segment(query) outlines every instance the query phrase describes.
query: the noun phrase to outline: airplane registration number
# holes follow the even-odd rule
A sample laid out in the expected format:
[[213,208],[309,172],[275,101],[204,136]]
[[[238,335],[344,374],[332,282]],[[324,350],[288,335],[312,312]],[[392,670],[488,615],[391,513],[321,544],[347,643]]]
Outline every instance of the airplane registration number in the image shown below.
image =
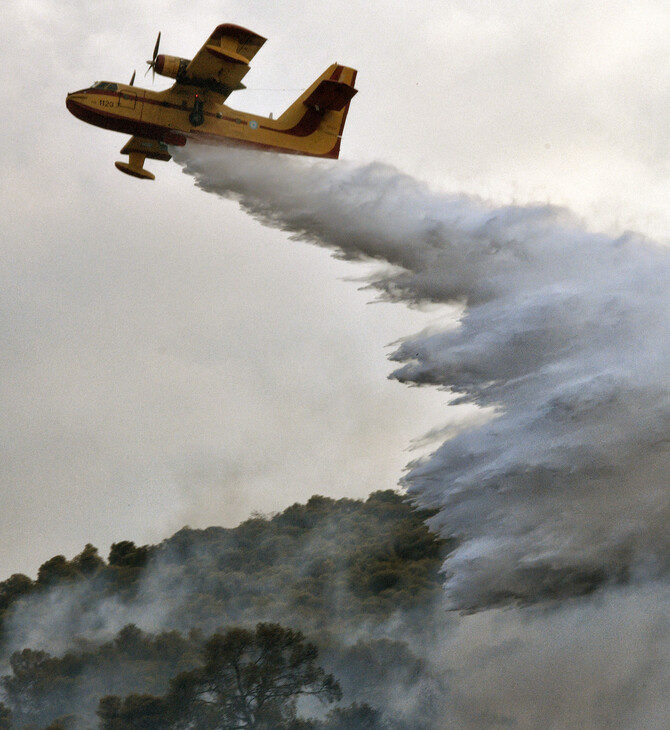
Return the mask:
[[114,105],[113,101],[107,100],[99,100],[99,105],[102,107],[113,107]]

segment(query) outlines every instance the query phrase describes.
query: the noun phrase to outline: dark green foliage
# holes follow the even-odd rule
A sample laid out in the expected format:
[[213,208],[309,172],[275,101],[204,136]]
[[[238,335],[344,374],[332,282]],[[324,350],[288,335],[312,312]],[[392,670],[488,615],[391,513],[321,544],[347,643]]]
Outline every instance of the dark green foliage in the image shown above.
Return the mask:
[[255,517],[232,529],[212,527],[201,531],[185,528],[158,546],[137,546],[129,540],[112,544],[107,564],[90,543],[71,561],[59,555],[41,565],[36,582],[17,574],[0,584],[0,617],[23,597],[61,585],[94,581],[96,599],[110,594],[131,604],[147,570],[159,578],[161,594],[155,596],[163,611],[171,614],[169,626],[184,630],[196,626],[209,632],[249,616],[256,620],[280,621],[297,615],[303,628],[337,631],[370,619],[377,621],[402,609],[425,607],[440,596],[441,578],[438,570],[450,544],[433,536],[424,525],[429,513],[414,511],[401,495],[389,490],[374,493],[365,501],[314,496],[304,505],[296,504],[271,518]]
[[12,714],[10,710],[4,703],[0,702],[0,730],[11,730],[12,726]]
[[123,628],[118,634],[113,644],[120,654],[124,655],[131,659],[136,660],[146,659],[150,658],[153,653],[153,641],[151,637],[145,634],[138,628],[134,625],[130,624]]
[[275,624],[258,624],[254,631],[241,628],[230,628],[225,633],[212,635],[203,648],[203,665],[174,677],[166,697],[132,694],[123,699],[115,695],[101,698],[97,712],[101,730],[140,730],[196,727],[205,730],[232,730],[236,728],[255,728],[259,730],[287,730],[299,726],[296,716],[296,700],[303,695],[317,696],[327,703],[341,698],[340,687],[334,678],[317,665],[318,651],[301,633]]
[[32,722],[45,723],[62,714],[75,704],[76,683],[84,665],[80,656],[67,655],[61,659],[52,658],[47,652],[25,649],[20,652],[15,652],[10,659],[11,675],[3,677],[2,683],[8,703],[12,708],[16,722]]
[[[189,615],[199,615],[199,625],[213,631],[220,622],[237,622],[241,617],[250,615],[257,619],[283,621],[286,616],[299,616],[300,625],[310,630],[327,629],[336,632],[369,619],[377,621],[404,608],[426,607],[441,596],[440,564],[450,545],[431,534],[424,524],[428,514],[414,511],[398,493],[388,491],[374,493],[364,502],[348,499],[334,500],[319,496],[312,497],[305,505],[296,504],[270,518],[254,517],[234,529],[182,530],[157,548],[155,555],[175,582],[190,585]],[[189,616],[175,616],[177,625],[189,626]]]
[[105,569],[105,561],[98,555],[98,549],[89,543],[85,547],[83,551],[72,560],[72,566],[77,570],[80,575],[88,577],[93,576]]
[[77,574],[77,569],[62,555],[57,555],[41,565],[38,571],[37,582],[38,586],[51,586],[61,580],[74,578]]
[[385,730],[387,726],[383,719],[381,711],[366,704],[359,704],[355,703],[348,708],[337,708],[328,713],[326,722],[323,725],[323,730]]
[[14,653],[10,659],[12,673],[2,678],[2,685],[19,727],[25,723],[43,724],[74,711],[80,714],[91,716],[101,696],[112,691],[124,693],[131,692],[138,687],[155,692],[164,691],[175,673],[195,667],[201,648],[201,638],[196,634],[186,638],[177,632],[165,632],[153,637],[131,625],[121,630],[114,640],[98,646],[90,646],[79,652],[69,652],[61,657],[53,657],[46,652],[27,649]]
[[[48,601],[55,587],[63,597],[73,590],[78,614],[83,628],[95,623],[103,599],[135,615],[157,611],[163,626],[172,629],[153,636],[129,624],[113,640],[96,644],[75,637],[70,651],[59,657],[27,648],[11,656],[11,673],[1,680],[17,726],[43,727],[58,718],[74,727],[67,714],[75,712],[84,718],[75,730],[92,727],[100,698],[107,697],[98,712],[103,727],[156,727],[161,711],[175,713],[175,707],[189,706],[198,716],[198,729],[212,727],[212,708],[202,700],[203,667],[197,667],[205,636],[217,632],[208,644],[214,653],[230,651],[220,637],[234,638],[251,647],[259,638],[249,624],[294,625],[308,632],[320,649],[325,670],[341,680],[346,702],[359,703],[339,710],[320,721],[297,718],[291,701],[281,704],[271,723],[272,701],[267,705],[264,723],[295,730],[338,730],[357,717],[371,728],[403,728],[384,724],[376,707],[384,707],[386,686],[398,686],[414,697],[418,683],[430,684],[429,670],[404,643],[389,639],[362,639],[351,646],[346,638],[363,628],[381,636],[393,626],[393,635],[414,641],[431,632],[430,621],[441,595],[440,566],[452,543],[433,537],[424,524],[430,513],[413,510],[400,494],[388,491],[374,493],[365,501],[314,496],[304,505],[296,504],[272,517],[255,516],[235,528],[183,529],[157,546],[136,546],[131,540],[113,543],[106,563],[90,543],[71,561],[59,555],[41,565],[36,582],[17,574],[0,584],[0,616],[20,617],[25,601]],[[225,628],[239,625],[238,633],[229,635]]]
[[288,730],[420,730],[417,728],[412,728],[408,725],[400,725],[394,722],[385,721],[382,711],[367,704],[354,703],[347,707],[339,707],[330,711],[324,721],[313,719],[296,718],[284,726]]
[[75,730],[80,724],[81,717],[74,715],[66,715],[55,720],[44,729],[47,730]]
[[166,717],[166,703],[164,699],[156,696],[145,694],[141,695],[131,694],[122,700],[116,696],[105,696],[100,701],[97,713],[100,719],[100,730],[161,730],[169,727]]
[[[445,688],[432,676],[430,667],[424,659],[419,658],[405,642],[394,639],[382,638],[376,639],[359,640],[353,645],[336,645],[324,651],[327,667],[340,679],[345,697],[355,698],[359,701],[377,707],[381,706],[388,709],[388,688],[393,687],[396,698],[414,697],[417,693],[417,689],[421,687],[423,698],[413,710],[415,721],[419,716],[426,720],[439,703],[437,697],[445,692]],[[420,726],[416,723],[415,728]]]
[[14,574],[8,579],[0,583],[0,614],[15,601],[32,590],[34,585],[32,580],[28,577],[22,574]]
[[122,568],[141,568],[145,566],[149,555],[149,546],[138,547],[131,541],[120,541],[122,542],[112,544],[110,550],[108,561],[110,566]]
[[296,717],[296,699],[303,695],[317,696],[327,703],[340,699],[341,691],[338,682],[317,665],[318,651],[315,645],[307,642],[301,633],[278,625],[259,623],[254,631],[241,628],[230,628],[223,634],[215,634],[206,642],[204,650],[204,665],[177,678],[172,685],[168,698],[177,712],[177,717],[187,723],[192,717],[217,718],[215,727],[228,728],[286,728]]
[[122,541],[111,545],[108,561],[107,577],[112,578],[114,589],[120,591],[127,599],[132,597],[134,592],[137,588],[154,548],[150,546],[137,546],[131,541]]

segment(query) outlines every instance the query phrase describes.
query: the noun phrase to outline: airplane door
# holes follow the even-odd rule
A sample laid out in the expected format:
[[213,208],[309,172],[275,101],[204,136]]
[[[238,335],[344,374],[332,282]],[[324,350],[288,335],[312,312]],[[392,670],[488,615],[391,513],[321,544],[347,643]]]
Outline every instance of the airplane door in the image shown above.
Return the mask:
[[119,106],[125,108],[131,109],[135,109],[137,99],[137,95],[133,93],[122,92],[119,96]]

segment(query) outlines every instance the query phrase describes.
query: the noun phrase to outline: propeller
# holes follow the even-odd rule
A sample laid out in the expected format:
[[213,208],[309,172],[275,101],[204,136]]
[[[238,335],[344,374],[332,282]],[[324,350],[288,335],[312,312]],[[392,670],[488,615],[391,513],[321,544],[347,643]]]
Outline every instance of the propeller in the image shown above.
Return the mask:
[[129,85],[132,86],[134,85],[134,81],[136,76],[136,70],[134,70]]
[[159,32],[157,38],[155,46],[153,52],[151,60],[146,62],[148,64],[148,68],[144,75],[146,76],[151,68],[152,72],[152,82],[155,78],[155,72],[156,60],[158,55],[158,51],[161,37],[161,32]]

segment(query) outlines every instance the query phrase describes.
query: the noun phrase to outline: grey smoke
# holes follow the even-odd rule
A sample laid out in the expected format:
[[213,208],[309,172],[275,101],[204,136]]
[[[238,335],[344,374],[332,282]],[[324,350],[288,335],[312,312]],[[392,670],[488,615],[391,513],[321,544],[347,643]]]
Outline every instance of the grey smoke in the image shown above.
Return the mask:
[[240,202],[241,207],[262,222],[334,250],[339,257],[357,260],[376,260],[391,265],[371,282],[385,297],[412,303],[434,302],[462,306],[458,327],[421,333],[404,341],[391,358],[401,364],[392,377],[407,383],[435,385],[452,393],[454,403],[488,408],[491,417],[452,436],[428,458],[412,466],[404,481],[416,503],[441,509],[432,526],[461,543],[445,564],[447,598],[452,609],[479,609],[513,601],[533,602],[585,593],[603,584],[645,580],[666,575],[670,546],[666,526],[670,513],[668,489],[670,406],[670,320],[667,303],[670,280],[670,253],[658,244],[631,234],[616,238],[590,232],[566,210],[545,205],[495,207],[479,199],[434,191],[388,165],[327,165],[230,150],[188,149],[176,151],[176,158],[202,189]]

